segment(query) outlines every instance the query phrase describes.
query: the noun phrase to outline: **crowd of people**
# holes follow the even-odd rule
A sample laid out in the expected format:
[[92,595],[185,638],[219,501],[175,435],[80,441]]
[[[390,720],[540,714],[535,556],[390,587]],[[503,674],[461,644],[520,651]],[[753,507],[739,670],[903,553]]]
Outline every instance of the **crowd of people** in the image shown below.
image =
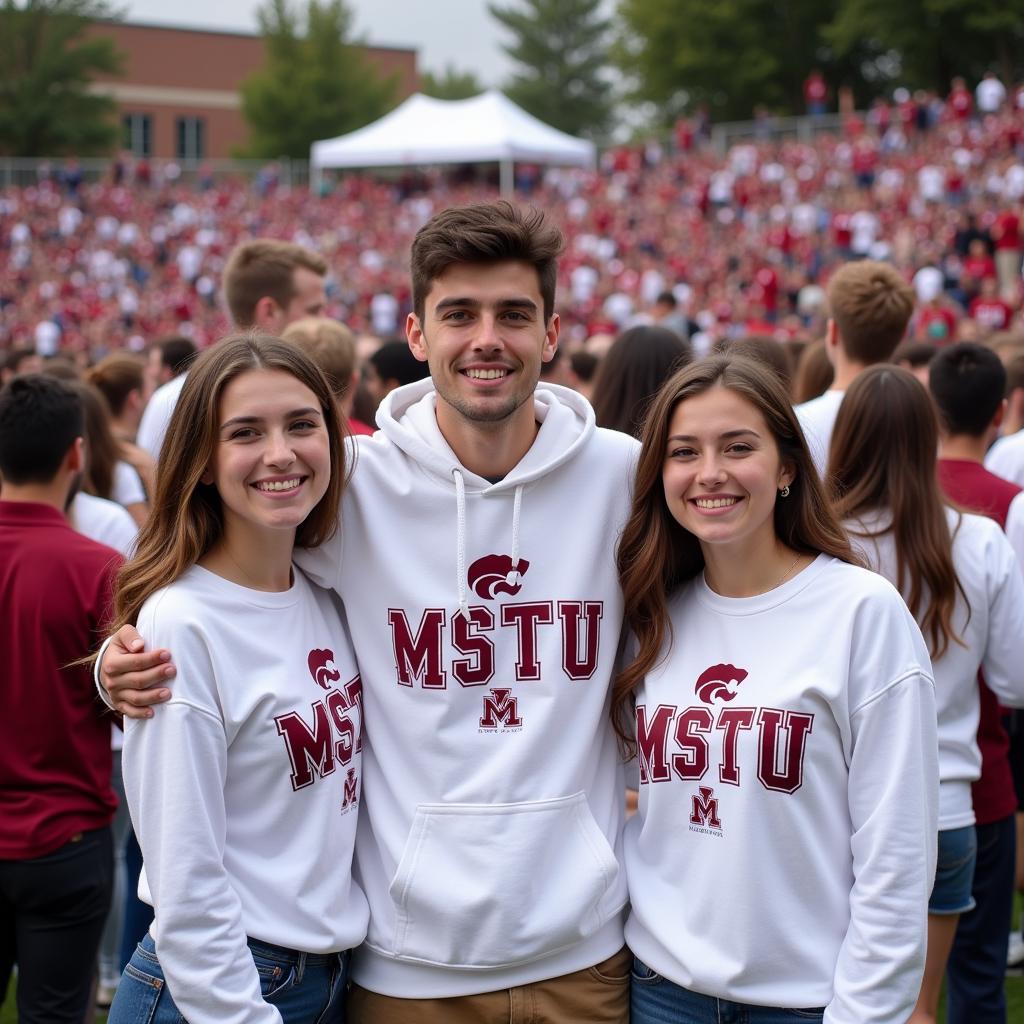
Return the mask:
[[1003,1022],[1014,888],[1024,888],[1024,735],[1009,709],[1024,706],[1024,337],[1015,333],[1020,308],[1024,117],[1005,97],[982,117],[951,101],[873,115],[813,144],[752,141],[720,157],[687,142],[609,152],[599,173],[553,172],[526,183],[534,208],[480,200],[476,186],[350,180],[322,199],[298,190],[43,182],[1,197],[3,378],[0,394],[0,617],[7,712],[0,729],[0,986],[16,967],[20,1021],[81,1024],[93,999],[112,1000],[110,1023],[564,1021],[935,1022],[944,979],[951,1023]]
[[[1016,325],[1020,307],[1019,285],[1007,268],[1021,249],[1020,209],[1024,194],[1024,108],[1006,98],[994,111],[959,102],[968,92],[956,86],[945,103],[925,97],[876,104],[868,116],[848,115],[843,132],[801,141],[754,136],[722,153],[685,131],[672,143],[653,142],[608,150],[595,171],[520,169],[521,193],[555,215],[568,241],[559,272],[564,342],[574,344],[667,314],[687,318],[693,332],[713,339],[756,331],[788,338],[814,337],[824,324],[823,289],[832,270],[847,258],[868,256],[891,261],[909,280],[918,274],[922,308],[911,329],[920,337],[977,336]],[[75,178],[73,188],[57,175],[0,192],[0,347],[33,345],[48,353],[60,348],[97,357],[114,348],[143,349],[154,337],[184,333],[201,347],[224,335],[231,321],[216,287],[231,249],[247,236],[290,240],[318,251],[329,267],[326,311],[358,332],[393,337],[410,307],[407,255],[413,234],[438,210],[487,198],[492,190],[467,176],[435,173],[389,181],[348,175],[328,194],[261,181],[135,182],[121,174],[93,184]],[[984,294],[983,281],[996,278],[996,294]]]

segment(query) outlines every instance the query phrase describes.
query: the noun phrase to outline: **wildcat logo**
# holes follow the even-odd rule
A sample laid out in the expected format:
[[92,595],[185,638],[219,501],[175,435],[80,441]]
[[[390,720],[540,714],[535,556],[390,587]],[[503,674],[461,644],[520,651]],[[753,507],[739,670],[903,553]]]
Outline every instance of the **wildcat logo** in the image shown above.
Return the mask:
[[689,820],[692,831],[707,832],[712,831],[720,833],[722,829],[718,811],[718,802],[711,787],[700,786],[697,793],[692,796],[692,808]]
[[499,730],[520,729],[523,723],[518,711],[518,699],[511,696],[511,688],[492,688],[489,694],[483,697],[483,716],[479,719],[480,730]]
[[702,702],[712,705],[717,697],[726,702],[733,700],[737,694],[738,688],[748,674],[747,670],[737,668],[730,664],[718,664],[710,667],[700,675],[695,685],[695,693]]
[[330,649],[313,649],[308,656],[308,667],[311,675],[318,686],[325,690],[331,689],[332,684],[336,682],[341,678],[341,674],[335,667],[333,663],[334,655]]
[[522,579],[529,567],[529,561],[521,559],[513,566],[511,556],[492,554],[481,557],[472,563],[468,571],[468,583],[473,592],[485,600],[494,600],[499,594],[514,595],[518,594],[522,586]]

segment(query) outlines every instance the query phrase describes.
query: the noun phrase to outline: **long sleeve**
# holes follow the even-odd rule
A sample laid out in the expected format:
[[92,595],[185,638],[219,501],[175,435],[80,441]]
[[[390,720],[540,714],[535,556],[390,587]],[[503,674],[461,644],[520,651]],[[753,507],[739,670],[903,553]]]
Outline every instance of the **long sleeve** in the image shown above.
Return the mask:
[[278,1010],[262,1000],[258,975],[247,945],[239,897],[233,889],[224,866],[226,823],[224,791],[227,774],[227,738],[214,695],[213,668],[200,640],[186,630],[160,629],[152,618],[143,623],[147,637],[174,650],[179,673],[174,698],[151,719],[129,722],[124,755],[124,772],[130,808],[143,853],[145,877],[156,913],[156,948],[173,999],[189,1024],[282,1024]]
[[834,977],[834,996],[826,1010],[824,1024],[886,1024],[907,1019],[915,1003],[923,972],[927,931],[927,906],[936,864],[938,765],[934,690],[931,678],[916,672],[904,676],[852,712],[853,747],[849,770],[849,804],[854,881],[850,897],[851,920],[840,950]]

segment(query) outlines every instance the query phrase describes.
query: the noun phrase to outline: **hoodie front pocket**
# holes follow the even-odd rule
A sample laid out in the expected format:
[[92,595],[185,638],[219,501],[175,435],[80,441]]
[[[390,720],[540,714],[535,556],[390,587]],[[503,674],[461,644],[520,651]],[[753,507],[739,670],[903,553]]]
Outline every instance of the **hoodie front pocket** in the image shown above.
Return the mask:
[[461,968],[492,968],[530,962],[572,946],[594,933],[620,908],[605,898],[618,879],[619,867],[612,850],[593,817],[583,792],[559,799],[502,805],[436,804],[419,805],[390,892],[398,916],[392,955],[402,959]]

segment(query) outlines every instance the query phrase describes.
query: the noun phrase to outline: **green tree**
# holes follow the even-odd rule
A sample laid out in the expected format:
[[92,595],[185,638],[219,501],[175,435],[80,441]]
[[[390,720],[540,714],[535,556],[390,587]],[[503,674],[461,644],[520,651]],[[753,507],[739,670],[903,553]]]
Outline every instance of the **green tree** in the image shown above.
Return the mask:
[[601,136],[610,123],[613,103],[612,86],[606,75],[607,47],[611,21],[600,13],[603,0],[518,0],[508,6],[489,5],[490,12],[512,35],[513,41],[502,48],[517,64],[516,70],[504,90],[509,98],[543,121],[575,135]]
[[395,78],[382,79],[369,65],[357,45],[350,39],[352,16],[344,0],[307,0],[303,18],[288,0],[269,0],[258,12],[258,21],[266,46],[267,59],[265,67],[242,83],[242,107],[251,132],[247,154],[256,157],[307,157],[312,142],[358,129],[386,113],[394,105]]
[[844,54],[857,50],[865,51],[870,59],[888,68],[885,77],[902,81],[909,86],[931,88],[944,96],[954,75],[962,75],[973,82],[991,68],[997,70],[1007,86],[1019,79],[1024,68],[1021,55],[1024,50],[1024,0],[868,0],[843,0],[825,33],[838,52]]
[[813,67],[822,70],[832,90],[845,83],[861,91],[863,80],[855,47],[844,58],[838,55],[823,31],[841,0],[685,0],[619,0],[619,15],[624,31],[615,51],[620,65],[634,83],[635,98],[659,104],[667,121],[675,117],[685,105],[707,104],[715,118],[749,118],[755,106],[762,105],[778,112],[797,113],[804,111],[803,82]]
[[0,152],[8,155],[33,156],[81,155],[107,151],[117,142],[116,105],[111,98],[89,92],[91,79],[98,73],[117,74],[121,67],[121,58],[111,38],[86,34],[87,27],[97,19],[110,19],[114,13],[105,0],[25,0],[17,4],[12,0],[1,0],[0,5]]
[[447,65],[440,76],[428,71],[422,73],[420,91],[426,95],[446,100],[456,100],[470,98],[484,92],[484,88],[473,71],[460,72],[453,65]]

